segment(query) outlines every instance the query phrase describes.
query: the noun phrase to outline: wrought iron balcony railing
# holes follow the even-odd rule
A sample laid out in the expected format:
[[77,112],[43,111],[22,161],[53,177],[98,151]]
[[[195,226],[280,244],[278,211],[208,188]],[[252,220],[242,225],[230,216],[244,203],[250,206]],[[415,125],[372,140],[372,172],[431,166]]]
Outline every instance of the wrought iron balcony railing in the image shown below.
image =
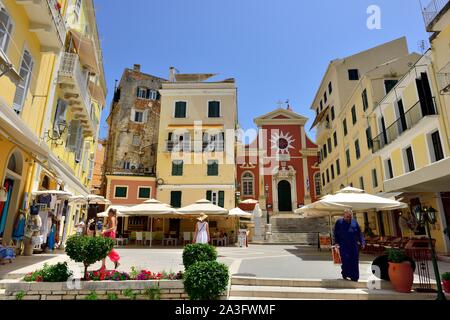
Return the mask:
[[448,0],[431,0],[429,4],[425,7],[422,9],[422,13],[425,23],[428,32],[433,32],[431,24],[443,9],[448,5],[450,1]]
[[372,152],[374,153],[382,149],[386,146],[391,143],[395,140],[404,132],[412,128],[424,117],[438,114],[434,97],[430,100],[420,100],[412,107],[402,116],[401,116],[385,130],[375,137],[372,141]]

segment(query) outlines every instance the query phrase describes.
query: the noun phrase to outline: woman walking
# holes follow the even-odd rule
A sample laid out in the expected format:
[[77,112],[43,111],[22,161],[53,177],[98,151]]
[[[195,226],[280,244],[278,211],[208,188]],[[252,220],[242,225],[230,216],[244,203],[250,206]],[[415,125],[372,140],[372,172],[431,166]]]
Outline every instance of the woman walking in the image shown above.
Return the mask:
[[209,227],[208,222],[205,221],[207,217],[207,215],[203,214],[201,216],[197,218],[198,221],[195,228],[194,239],[194,243],[197,243],[206,244],[210,242]]
[[[108,210],[108,215],[107,220],[105,226],[106,229],[103,232],[103,236],[108,238],[115,239],[116,238],[117,222],[117,210],[113,209]],[[116,269],[119,267],[120,263],[119,264],[120,257],[118,253],[113,249],[112,249],[108,256],[111,261],[114,262],[114,268]],[[106,259],[103,259],[102,264],[101,271],[105,271],[106,269]]]

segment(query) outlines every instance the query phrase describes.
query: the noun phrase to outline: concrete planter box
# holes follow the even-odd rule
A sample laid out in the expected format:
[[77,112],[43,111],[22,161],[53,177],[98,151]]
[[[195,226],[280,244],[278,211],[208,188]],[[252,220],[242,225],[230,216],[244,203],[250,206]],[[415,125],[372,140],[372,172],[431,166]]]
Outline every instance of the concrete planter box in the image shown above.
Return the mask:
[[[60,283],[31,282],[19,282],[6,284],[5,291],[6,300],[16,300],[18,295],[23,295],[23,300],[84,300],[92,291],[96,293],[98,300],[108,300],[108,294],[116,294],[119,300],[129,300],[130,298],[125,296],[126,290],[132,290],[136,295],[136,300],[147,300],[150,298],[144,294],[148,288],[158,287],[160,291],[160,300],[188,300],[188,296],[184,289],[183,280],[150,280],[144,281],[128,280],[126,281],[71,281]],[[221,297],[221,300],[227,300],[227,295]]]

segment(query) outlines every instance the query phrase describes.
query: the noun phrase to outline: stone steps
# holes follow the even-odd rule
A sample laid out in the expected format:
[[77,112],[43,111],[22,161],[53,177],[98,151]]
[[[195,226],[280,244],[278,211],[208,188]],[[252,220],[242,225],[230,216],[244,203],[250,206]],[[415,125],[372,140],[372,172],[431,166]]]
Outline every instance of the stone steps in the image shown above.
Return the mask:
[[317,234],[309,233],[287,232],[272,232],[272,242],[279,243],[292,243],[301,244],[312,245],[317,244],[318,239]]
[[[419,293],[414,291],[410,293],[399,293],[394,291],[390,282],[384,281],[377,282],[377,289],[369,290],[367,281],[352,282],[340,279],[287,279],[275,278],[271,279],[265,278],[243,277],[232,277],[229,298],[231,300],[253,300],[286,299],[329,300],[434,300],[436,297],[436,293]],[[417,282],[413,288],[417,286]]]
[[418,293],[414,292],[410,293],[400,293],[390,290],[373,290],[357,288],[356,289],[338,288],[301,287],[289,287],[267,286],[244,286],[232,285],[230,292],[230,299],[237,297],[279,299],[333,299],[356,300],[436,300],[436,293]]
[[5,289],[7,284],[12,283],[16,283],[20,281],[22,279],[4,279],[0,280],[0,290],[3,289]]

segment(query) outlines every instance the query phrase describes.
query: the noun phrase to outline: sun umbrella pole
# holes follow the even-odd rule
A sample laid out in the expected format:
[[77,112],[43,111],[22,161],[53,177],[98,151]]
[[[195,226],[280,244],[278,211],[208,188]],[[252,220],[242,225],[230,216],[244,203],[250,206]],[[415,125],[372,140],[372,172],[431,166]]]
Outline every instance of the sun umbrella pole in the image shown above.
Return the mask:
[[331,244],[333,244],[333,239],[332,224],[332,217],[330,213],[329,218],[330,234]]

